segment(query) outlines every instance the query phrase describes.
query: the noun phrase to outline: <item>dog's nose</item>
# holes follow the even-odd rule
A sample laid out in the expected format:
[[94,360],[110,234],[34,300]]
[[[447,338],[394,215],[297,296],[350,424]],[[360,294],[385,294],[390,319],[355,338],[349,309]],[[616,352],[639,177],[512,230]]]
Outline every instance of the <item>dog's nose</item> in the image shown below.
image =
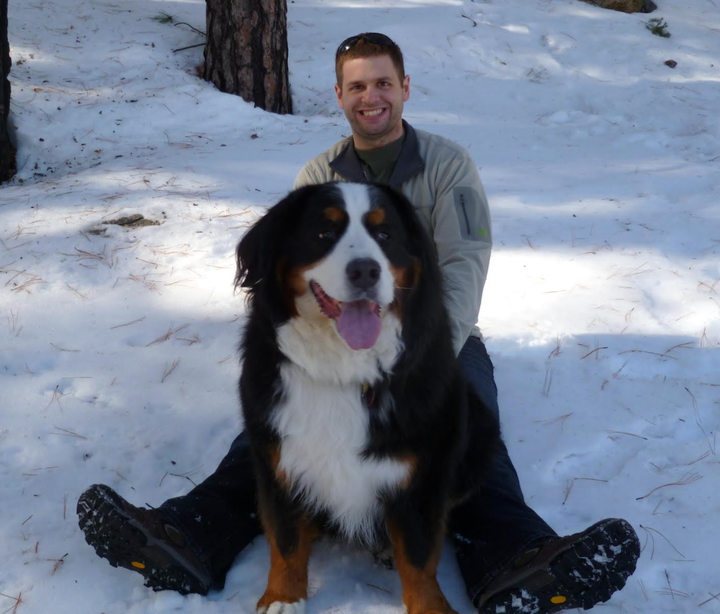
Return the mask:
[[347,266],[346,273],[349,281],[354,287],[365,290],[371,288],[380,280],[381,268],[378,262],[369,258],[360,258],[351,261]]

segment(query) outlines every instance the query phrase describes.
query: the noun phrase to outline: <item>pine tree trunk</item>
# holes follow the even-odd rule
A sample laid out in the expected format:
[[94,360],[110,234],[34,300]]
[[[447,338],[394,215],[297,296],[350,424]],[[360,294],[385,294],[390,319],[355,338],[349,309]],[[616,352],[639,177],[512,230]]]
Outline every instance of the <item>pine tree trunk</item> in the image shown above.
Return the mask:
[[8,0],[0,0],[0,61],[2,73],[0,75],[0,181],[6,181],[15,173],[15,151],[10,142],[7,126],[10,103],[10,83],[8,79],[11,65],[9,50],[7,13],[8,7]]
[[292,113],[288,74],[287,7],[286,0],[207,0],[207,38],[205,50],[204,78],[214,84],[220,91],[235,94],[265,110],[281,114]]

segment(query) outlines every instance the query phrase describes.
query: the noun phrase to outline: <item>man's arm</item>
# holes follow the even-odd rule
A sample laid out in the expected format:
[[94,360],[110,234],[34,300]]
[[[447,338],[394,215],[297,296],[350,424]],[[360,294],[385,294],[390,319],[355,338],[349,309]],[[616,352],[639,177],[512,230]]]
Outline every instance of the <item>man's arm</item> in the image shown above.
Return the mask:
[[438,181],[436,198],[432,216],[433,238],[436,245],[440,267],[445,281],[445,301],[449,312],[455,352],[459,353],[477,321],[484,285],[487,278],[492,245],[492,234],[489,207],[476,165],[468,153],[460,151],[446,164]]

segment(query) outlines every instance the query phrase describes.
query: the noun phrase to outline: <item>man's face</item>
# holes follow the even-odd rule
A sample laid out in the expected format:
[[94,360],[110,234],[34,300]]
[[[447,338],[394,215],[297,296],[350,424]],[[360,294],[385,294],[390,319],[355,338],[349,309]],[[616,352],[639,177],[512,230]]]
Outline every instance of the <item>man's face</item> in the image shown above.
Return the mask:
[[395,140],[403,135],[402,122],[403,103],[409,99],[410,92],[409,87],[410,78],[407,74],[402,81],[389,55],[382,55],[366,58],[356,58],[345,61],[342,67],[342,84],[335,86],[339,106],[344,111],[353,132],[355,146],[359,149],[375,149]]

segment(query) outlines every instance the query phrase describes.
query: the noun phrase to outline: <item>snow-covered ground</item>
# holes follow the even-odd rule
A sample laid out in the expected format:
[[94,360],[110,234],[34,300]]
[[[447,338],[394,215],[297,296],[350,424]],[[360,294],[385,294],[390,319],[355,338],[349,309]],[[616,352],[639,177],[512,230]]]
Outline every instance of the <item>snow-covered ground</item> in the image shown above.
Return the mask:
[[[717,453],[720,410],[720,8],[717,0],[659,0],[655,15],[628,15],[599,9],[575,0],[377,0],[292,0],[289,5],[291,79],[296,115],[275,117],[216,89],[196,76],[203,48],[172,52],[203,41],[190,27],[155,20],[163,12],[203,30],[205,6],[201,1],[10,0],[12,123],[18,140],[18,174],[0,193],[0,610],[28,614],[250,613],[264,587],[269,555],[261,538],[239,556],[224,590],[204,597],[151,592],[136,574],[112,568],[84,543],[74,512],[77,496],[91,483],[105,482],[135,503],[156,505],[187,490],[212,472],[239,429],[236,346],[244,312],[243,296],[233,294],[233,248],[248,225],[289,190],[302,164],[349,132],[334,99],[333,53],[342,38],[365,30],[384,31],[402,45],[413,90],[404,115],[414,126],[442,134],[467,147],[480,167],[492,208],[496,245],[479,320],[496,366],[505,437],[531,503],[560,533],[574,532],[605,516],[624,516],[635,526],[645,547],[637,571],[624,590],[593,612],[720,612],[720,470]],[[377,567],[369,555],[339,545],[322,545],[312,560],[310,612],[402,612],[397,574]],[[441,561],[441,582],[455,609],[472,613],[449,547]],[[128,230],[105,222],[136,212],[161,224]],[[664,17],[672,37],[653,36],[644,26],[649,17]]]

